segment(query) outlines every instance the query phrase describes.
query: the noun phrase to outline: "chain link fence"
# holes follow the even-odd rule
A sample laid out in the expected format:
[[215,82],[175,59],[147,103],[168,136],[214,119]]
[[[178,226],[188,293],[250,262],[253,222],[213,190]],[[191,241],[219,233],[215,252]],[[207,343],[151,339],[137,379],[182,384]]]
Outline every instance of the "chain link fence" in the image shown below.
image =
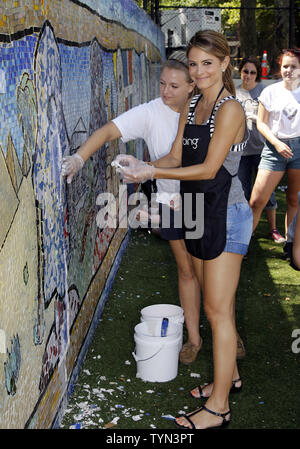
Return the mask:
[[[300,1],[289,0],[282,2],[280,7],[273,6],[237,7],[206,7],[202,6],[196,7],[186,7],[183,0],[181,6],[164,6],[163,1],[155,0],[144,0],[143,5],[152,18],[161,28],[165,36],[166,55],[169,56],[174,50],[185,49],[189,40],[198,30],[208,28],[224,32],[230,45],[232,64],[235,68],[234,73],[238,74],[238,65],[243,56],[256,55],[260,60],[265,50],[268,55],[268,73],[270,77],[276,76],[277,65],[276,60],[282,48],[300,47]],[[234,11],[241,16],[237,25],[228,26],[222,15],[228,16],[228,11]],[[252,14],[253,24],[247,22]],[[279,3],[274,1],[274,5]]]

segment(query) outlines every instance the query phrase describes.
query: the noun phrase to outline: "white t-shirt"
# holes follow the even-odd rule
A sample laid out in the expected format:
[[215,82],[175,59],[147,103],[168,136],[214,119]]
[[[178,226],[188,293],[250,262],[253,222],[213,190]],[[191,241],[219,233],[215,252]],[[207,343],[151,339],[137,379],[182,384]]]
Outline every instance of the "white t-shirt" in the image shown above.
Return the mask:
[[[142,138],[146,143],[149,151],[151,162],[169,153],[173,143],[177,134],[178,123],[180,114],[174,111],[169,107],[164,104],[161,98],[156,99],[133,108],[129,110],[112,120],[114,124],[118,127],[122,135],[122,141],[125,143],[131,140]],[[169,202],[180,189],[180,181],[172,180],[156,179],[157,189],[157,195],[156,200],[159,202],[169,204]]]
[[262,92],[258,99],[269,113],[269,120],[268,124],[271,130],[276,137],[283,139],[298,137],[300,136],[300,87],[292,91],[290,91],[284,87],[282,80],[281,82],[277,82],[266,87]]

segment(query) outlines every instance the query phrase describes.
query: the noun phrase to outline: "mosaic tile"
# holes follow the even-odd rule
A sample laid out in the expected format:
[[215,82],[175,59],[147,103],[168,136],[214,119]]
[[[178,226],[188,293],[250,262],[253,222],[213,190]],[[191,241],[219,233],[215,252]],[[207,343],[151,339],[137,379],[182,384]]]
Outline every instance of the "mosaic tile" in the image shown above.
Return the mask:
[[[102,292],[126,233],[124,229],[99,229],[95,220],[98,210],[96,199],[98,194],[107,190],[117,197],[119,180],[108,167],[115,154],[126,149],[122,144],[110,143],[99,150],[85,165],[81,172],[68,187],[60,174],[62,156],[75,152],[93,131],[121,112],[159,94],[157,78],[152,76],[164,56],[163,39],[154,25],[132,0],[85,0],[81,2],[68,0],[42,0],[7,0],[0,7],[0,205],[1,217],[0,234],[0,330],[8,345],[7,354],[0,354],[0,384],[7,387],[0,389],[0,428],[50,428],[63,400],[67,385],[79,352],[84,342]],[[145,148],[141,141],[130,144],[130,151],[141,157]]]

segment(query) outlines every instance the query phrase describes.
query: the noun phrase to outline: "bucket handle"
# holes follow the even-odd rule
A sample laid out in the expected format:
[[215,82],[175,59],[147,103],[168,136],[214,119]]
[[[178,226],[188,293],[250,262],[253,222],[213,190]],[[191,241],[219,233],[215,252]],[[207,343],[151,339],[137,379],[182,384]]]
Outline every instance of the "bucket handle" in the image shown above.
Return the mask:
[[154,354],[149,357],[148,357],[144,359],[140,359],[136,356],[135,352],[132,352],[133,358],[134,358],[136,362],[143,362],[149,360],[154,357],[163,349],[164,345],[164,343]]

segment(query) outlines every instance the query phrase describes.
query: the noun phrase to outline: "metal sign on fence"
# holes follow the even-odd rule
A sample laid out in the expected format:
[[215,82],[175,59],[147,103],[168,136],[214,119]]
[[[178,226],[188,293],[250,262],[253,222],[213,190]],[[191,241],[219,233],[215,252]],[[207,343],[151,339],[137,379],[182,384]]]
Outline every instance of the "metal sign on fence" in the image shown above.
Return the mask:
[[221,33],[221,9],[217,9],[181,8],[178,9],[161,11],[161,29],[165,36],[166,48],[173,48],[184,47],[194,34],[201,29],[212,29]]

